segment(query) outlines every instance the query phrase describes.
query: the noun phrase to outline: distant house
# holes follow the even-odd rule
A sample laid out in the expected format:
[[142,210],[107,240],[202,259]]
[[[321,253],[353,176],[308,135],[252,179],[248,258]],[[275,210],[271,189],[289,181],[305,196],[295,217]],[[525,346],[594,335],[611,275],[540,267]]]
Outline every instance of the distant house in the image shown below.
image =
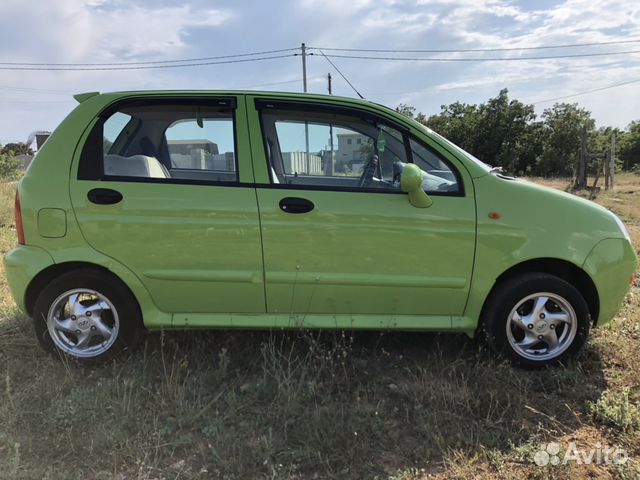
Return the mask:
[[[47,131],[33,131],[29,136],[25,145],[29,148],[35,140],[36,145],[36,149],[39,150],[44,144],[51,134],[51,132]],[[21,154],[14,157],[21,162],[23,169],[27,169],[32,161],[35,155]]]
[[284,165],[284,171],[288,173],[310,174],[311,175],[322,173],[322,157],[319,155],[309,153],[308,155],[304,152],[282,152],[282,157]]
[[208,140],[200,139],[202,140],[172,140],[168,141],[168,145],[170,154],[190,155],[195,150],[200,150],[212,154],[219,154],[218,145],[215,143]]
[[337,160],[357,160],[359,161],[364,160],[363,147],[367,145],[368,137],[364,135],[355,133],[337,133],[338,143]]
[[202,169],[220,171],[235,171],[235,160],[233,152],[220,153],[217,144],[208,140],[200,139],[193,140],[171,140],[167,142],[173,168],[194,169]]

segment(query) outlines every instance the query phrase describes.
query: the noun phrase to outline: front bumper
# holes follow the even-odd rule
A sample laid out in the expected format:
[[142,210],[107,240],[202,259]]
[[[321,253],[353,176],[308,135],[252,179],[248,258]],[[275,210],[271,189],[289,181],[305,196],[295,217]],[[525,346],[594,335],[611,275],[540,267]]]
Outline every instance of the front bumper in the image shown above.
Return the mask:
[[632,278],[638,266],[638,260],[630,242],[625,239],[606,239],[599,242],[590,253],[585,261],[583,268],[592,278],[598,291],[600,308],[598,318],[593,320],[599,326],[608,323],[617,313],[623,300],[630,288]]
[[4,265],[6,276],[12,296],[18,306],[23,312],[27,312],[25,301],[26,291],[28,286],[38,273],[55,263],[53,259],[48,252],[41,248],[33,246],[20,245],[6,253],[4,257]]

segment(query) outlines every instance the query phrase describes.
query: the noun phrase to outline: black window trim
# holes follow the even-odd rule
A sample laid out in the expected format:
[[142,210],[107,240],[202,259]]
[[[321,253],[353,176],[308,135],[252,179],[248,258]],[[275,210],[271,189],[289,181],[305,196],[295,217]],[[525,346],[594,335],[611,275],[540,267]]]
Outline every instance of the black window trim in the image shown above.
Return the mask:
[[[193,96],[161,97],[130,97],[118,100],[107,106],[96,115],[97,121],[92,127],[81,150],[77,172],[77,180],[100,181],[113,181],[139,183],[200,185],[221,186],[248,186],[240,182],[240,174],[238,154],[237,115],[237,96]],[[168,105],[175,106],[188,105],[227,108],[231,110],[231,114],[233,125],[234,147],[234,155],[236,182],[189,179],[165,178],[108,175],[104,173],[103,129],[105,121],[112,115],[124,107],[147,106],[157,106]],[[102,161],[92,161],[88,157],[102,158]]]
[[305,101],[279,100],[272,100],[260,98],[255,98],[254,103],[258,113],[264,151],[270,184],[256,184],[256,188],[273,188],[287,190],[302,190],[348,192],[375,193],[380,194],[407,195],[400,189],[396,190],[371,188],[349,187],[340,187],[324,185],[309,185],[278,183],[274,182],[269,156],[262,111],[266,109],[321,112],[343,113],[361,118],[365,120],[373,118],[381,123],[397,130],[402,134],[406,152],[406,156],[410,163],[414,163],[410,141],[410,137],[432,152],[448,165],[456,178],[459,188],[457,192],[425,192],[430,196],[455,197],[465,197],[466,195],[464,183],[461,174],[455,166],[438,152],[412,134],[409,128],[374,112],[370,112],[354,107]]

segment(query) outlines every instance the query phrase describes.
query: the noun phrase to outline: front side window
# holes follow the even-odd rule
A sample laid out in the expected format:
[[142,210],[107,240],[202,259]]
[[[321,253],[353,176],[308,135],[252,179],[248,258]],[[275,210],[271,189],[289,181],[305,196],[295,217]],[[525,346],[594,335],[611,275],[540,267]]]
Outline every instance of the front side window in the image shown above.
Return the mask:
[[378,191],[400,191],[400,178],[405,165],[413,162],[424,171],[423,187],[427,193],[440,194],[460,194],[462,190],[459,177],[454,167],[438,153],[411,135],[373,116],[360,115],[356,116],[340,112],[278,108],[276,105],[260,110],[266,150],[272,180],[275,184],[320,186],[335,189],[356,189]]
[[402,133],[389,126],[380,124],[373,120],[342,114],[288,110],[270,110],[261,112],[265,141],[273,183],[293,185],[313,185],[342,189],[367,189],[395,191],[400,189],[399,178],[402,164],[407,162],[407,153]]
[[459,193],[461,190],[459,180],[453,168],[438,154],[433,150],[416,139],[411,136],[410,144],[413,162],[425,172],[425,177],[423,181],[423,188],[428,193],[435,193],[439,192],[446,193]]
[[230,108],[189,102],[184,104],[142,104],[138,102],[129,106],[125,106],[110,114],[96,126],[83,150],[78,178],[91,179],[115,177],[164,179],[171,180],[195,180],[219,182],[237,182],[234,119],[234,111]]

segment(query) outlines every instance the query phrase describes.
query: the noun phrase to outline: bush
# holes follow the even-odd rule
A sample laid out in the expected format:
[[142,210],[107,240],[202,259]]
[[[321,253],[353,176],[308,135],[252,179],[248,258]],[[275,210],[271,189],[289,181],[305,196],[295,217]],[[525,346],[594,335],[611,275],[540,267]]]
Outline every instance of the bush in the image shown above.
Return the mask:
[[11,155],[5,154],[0,154],[0,179],[4,181],[13,181],[18,179],[22,175],[23,169],[22,161]]
[[629,388],[625,388],[620,392],[615,392],[607,391],[594,403],[589,404],[590,413],[594,419],[619,431],[624,432],[640,428],[640,408],[631,400]]

